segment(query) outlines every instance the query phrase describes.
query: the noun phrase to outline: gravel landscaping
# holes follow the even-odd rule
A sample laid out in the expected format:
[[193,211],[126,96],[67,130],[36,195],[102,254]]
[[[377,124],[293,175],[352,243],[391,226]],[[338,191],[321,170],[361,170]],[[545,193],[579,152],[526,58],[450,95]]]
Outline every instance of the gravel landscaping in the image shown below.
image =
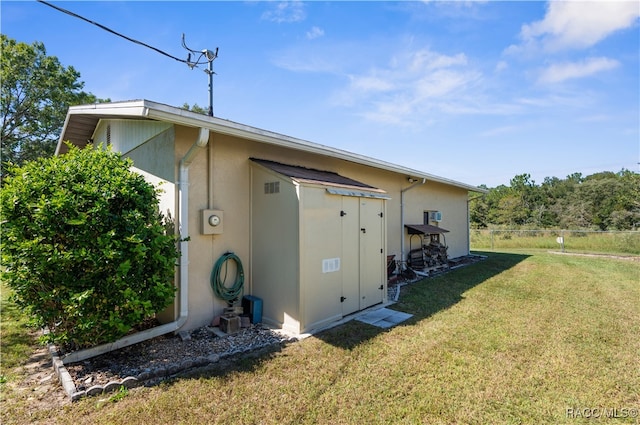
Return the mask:
[[222,334],[209,326],[194,330],[186,336],[168,335],[159,337],[76,363],[64,365],[75,386],[75,392],[69,395],[76,399],[85,395],[93,395],[112,391],[124,386],[129,387],[153,384],[191,369],[208,365],[226,357],[245,353],[290,341],[291,337],[259,325],[252,325],[230,335]]

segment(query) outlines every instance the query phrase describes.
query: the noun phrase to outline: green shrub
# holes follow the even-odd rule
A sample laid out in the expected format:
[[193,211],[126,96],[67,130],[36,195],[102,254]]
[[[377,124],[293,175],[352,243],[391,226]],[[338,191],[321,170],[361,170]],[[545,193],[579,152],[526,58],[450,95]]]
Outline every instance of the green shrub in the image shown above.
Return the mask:
[[166,233],[167,222],[158,209],[158,190],[130,169],[132,162],[109,150],[90,147],[80,149],[70,146],[69,154],[29,162],[21,167],[12,167],[0,194],[3,280],[15,291],[14,299],[18,305],[28,311],[37,324],[49,328],[46,342],[56,342],[71,350],[78,349],[116,340],[172,302],[175,293],[174,274],[178,254],[175,235]]

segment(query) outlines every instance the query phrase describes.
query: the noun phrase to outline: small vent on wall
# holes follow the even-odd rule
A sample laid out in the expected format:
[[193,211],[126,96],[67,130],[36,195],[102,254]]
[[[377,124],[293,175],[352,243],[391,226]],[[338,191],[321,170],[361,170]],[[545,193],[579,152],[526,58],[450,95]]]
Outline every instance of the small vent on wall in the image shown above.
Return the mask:
[[267,194],[272,194],[279,193],[279,182],[277,181],[275,182],[268,182],[264,184],[264,193]]
[[111,124],[107,125],[106,134],[106,141],[107,145],[110,145],[111,143]]
[[322,272],[324,273],[328,273],[335,272],[340,270],[340,258],[332,258],[330,259],[323,259],[322,262]]

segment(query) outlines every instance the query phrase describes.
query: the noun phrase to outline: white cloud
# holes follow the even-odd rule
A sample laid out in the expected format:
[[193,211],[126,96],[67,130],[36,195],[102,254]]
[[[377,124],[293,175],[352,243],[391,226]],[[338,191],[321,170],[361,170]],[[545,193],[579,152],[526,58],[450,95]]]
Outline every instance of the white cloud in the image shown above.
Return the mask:
[[499,73],[509,68],[509,64],[505,61],[498,61],[496,64],[494,71],[497,73]]
[[566,80],[586,77],[604,71],[610,70],[620,65],[618,61],[603,57],[589,58],[579,62],[569,62],[554,64],[545,69],[541,74],[538,81],[542,83],[559,83]]
[[411,115],[414,112],[411,103],[401,97],[373,103],[373,108],[365,109],[358,114],[368,120],[386,124],[390,124],[404,126],[408,124],[407,116]]
[[366,95],[378,92],[385,92],[394,91],[411,93],[411,98],[416,99],[442,96],[465,84],[468,77],[464,71],[456,70],[451,68],[467,65],[467,60],[464,54],[449,56],[436,53],[429,50],[421,50],[407,54],[403,57],[393,57],[389,68],[375,69],[361,75],[350,75],[350,90]]
[[318,27],[314,26],[306,33],[306,37],[309,39],[315,39],[324,36],[324,30]]
[[[523,25],[520,34],[525,46],[540,43],[544,49],[551,51],[570,49],[581,49],[590,47],[617,31],[625,29],[635,25],[640,15],[640,10],[637,1],[588,1],[584,2],[572,1],[550,1],[548,5],[546,14],[543,20]],[[517,50],[520,46],[511,46],[508,50]]]
[[452,56],[443,55],[427,50],[416,51],[409,65],[409,69],[419,72],[424,69],[427,70],[431,70],[459,65],[466,65],[467,61],[466,56],[462,53]]
[[285,1],[276,3],[268,2],[266,3],[273,7],[271,9],[266,11],[262,14],[262,19],[279,23],[289,23],[303,21],[306,17],[306,13],[304,9],[304,4],[300,1]]
[[366,75],[364,76],[351,76],[351,89],[361,93],[383,92],[392,90],[395,86],[393,82],[388,79],[379,77],[372,75]]
[[574,90],[564,90],[561,92],[554,92],[536,97],[531,96],[527,97],[519,97],[514,100],[515,104],[520,106],[526,110],[550,110],[555,108],[566,109],[584,109],[597,103],[597,94],[591,90],[582,87]]
[[388,67],[380,67],[358,74],[350,74],[348,87],[334,96],[334,100],[342,106],[355,107],[361,109],[360,115],[374,121],[396,124],[406,124],[417,121],[424,121],[425,112],[433,109],[440,110],[450,103],[456,103],[457,96],[480,79],[480,74],[468,66],[466,56],[461,53],[453,55],[445,55],[425,49],[406,52],[390,59]]
[[431,99],[443,97],[468,84],[472,73],[464,72],[459,72],[445,69],[443,70],[437,70],[416,81],[414,85],[415,91],[415,97],[420,100],[427,99]]

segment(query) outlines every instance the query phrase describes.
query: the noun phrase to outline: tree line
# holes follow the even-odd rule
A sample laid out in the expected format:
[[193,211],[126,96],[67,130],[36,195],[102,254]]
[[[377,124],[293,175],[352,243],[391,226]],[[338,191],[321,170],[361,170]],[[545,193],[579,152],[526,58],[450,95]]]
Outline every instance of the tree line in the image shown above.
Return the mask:
[[470,202],[470,221],[473,228],[501,227],[506,228],[545,228],[607,230],[636,230],[640,228],[640,174],[624,169],[619,172],[600,172],[585,177],[580,173],[574,173],[563,179],[547,176],[541,184],[536,184],[529,174],[520,174],[511,179],[509,186],[502,185],[492,188],[480,185],[489,192],[482,196],[472,196]]

